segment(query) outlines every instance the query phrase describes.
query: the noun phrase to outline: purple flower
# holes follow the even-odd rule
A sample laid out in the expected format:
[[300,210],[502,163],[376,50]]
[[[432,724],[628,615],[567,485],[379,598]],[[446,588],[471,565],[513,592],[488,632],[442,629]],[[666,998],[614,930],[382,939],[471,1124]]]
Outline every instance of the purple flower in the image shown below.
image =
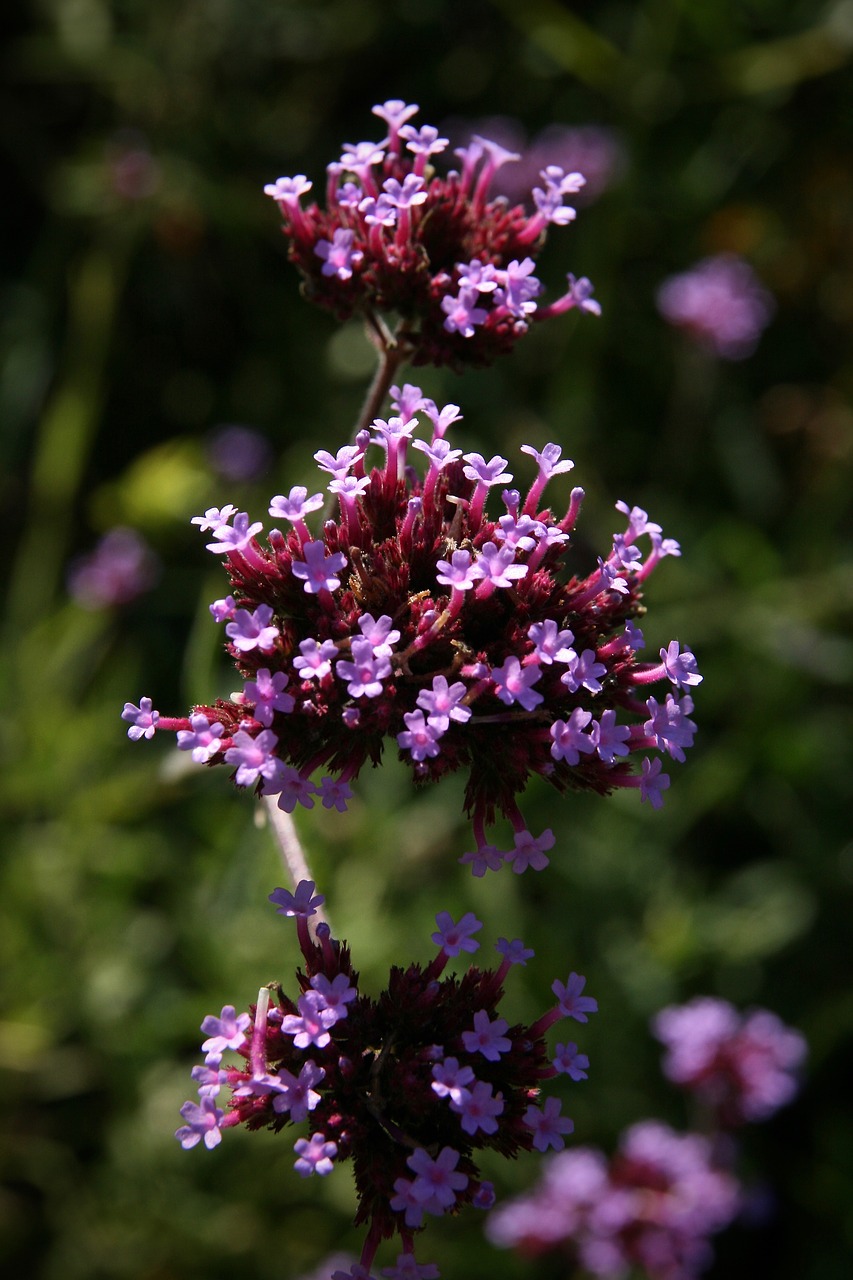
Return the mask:
[[305,517],[312,512],[321,509],[324,503],[323,494],[316,494],[308,497],[307,489],[303,486],[294,486],[290,491],[288,496],[279,495],[272,498],[269,508],[269,514],[276,519],[284,518],[292,523],[304,521]]
[[179,750],[191,750],[193,762],[206,763],[221,750],[221,738],[223,734],[223,726],[217,722],[210,723],[205,715],[197,714],[190,717],[190,730],[182,730],[178,732],[177,743]]
[[663,803],[662,792],[670,787],[670,779],[668,775],[662,772],[662,763],[660,759],[654,759],[644,758],[642,765],[642,775],[640,781],[641,800],[649,802],[652,808],[659,809]]
[[204,1145],[210,1150],[214,1149],[221,1141],[220,1123],[224,1114],[216,1105],[213,1097],[203,1097],[199,1103],[188,1101],[182,1106],[180,1112],[186,1123],[176,1131],[175,1136],[185,1150],[192,1149],[203,1137]]
[[477,581],[484,575],[480,565],[472,561],[471,553],[466,550],[457,550],[452,553],[451,562],[439,561],[436,566],[437,570],[436,579],[438,584],[450,586],[457,591],[466,591],[472,589]]
[[568,1074],[572,1080],[579,1081],[588,1078],[587,1071],[589,1064],[588,1056],[580,1053],[576,1044],[572,1042],[564,1044],[557,1044],[553,1061],[554,1066],[558,1072]]
[[[321,1094],[315,1090],[314,1086],[320,1084],[325,1078],[325,1070],[317,1065],[311,1058],[303,1063],[297,1078],[285,1068],[280,1068],[273,1079],[275,1083],[273,1091],[272,1107],[276,1114],[288,1113],[292,1123],[302,1123],[321,1101]],[[235,1097],[241,1092],[236,1090]]]
[[353,638],[351,646],[352,662],[341,658],[337,663],[335,669],[337,676],[347,683],[349,696],[356,698],[366,697],[371,698],[379,697],[383,691],[382,681],[391,674],[391,665],[389,659],[381,653],[381,649],[376,651],[371,641],[365,638]]
[[507,465],[507,459],[495,455],[488,463],[479,453],[463,454],[464,460],[467,464],[463,469],[465,476],[481,486],[492,487],[498,484],[512,483],[513,475],[503,470]]
[[506,269],[498,273],[502,285],[495,292],[495,301],[504,306],[519,320],[526,320],[536,309],[536,303],[532,300],[541,293],[543,286],[532,274],[536,264],[531,258],[527,257],[521,261],[515,260],[509,263]]
[[331,242],[324,239],[317,242],[314,252],[323,261],[322,274],[326,276],[334,276],[343,281],[351,280],[353,273],[353,268],[361,262],[364,256],[362,251],[354,247],[354,232],[346,229],[336,229]]
[[775,310],[775,302],[748,264],[734,255],[720,255],[700,261],[687,272],[668,278],[657,293],[658,309],[668,322],[684,330],[719,357],[737,361],[751,355]]
[[448,295],[442,299],[441,308],[445,314],[444,327],[447,332],[452,334],[456,333],[465,338],[473,337],[477,326],[485,325],[489,313],[483,308],[477,305],[479,297],[477,290],[463,287],[456,296]]
[[190,523],[198,525],[201,532],[215,531],[222,527],[227,526],[232,516],[236,513],[237,509],[233,504],[227,504],[223,509],[213,507],[206,510],[203,516],[192,517]]
[[84,608],[93,610],[126,604],[150,590],[159,575],[159,561],[143,538],[132,529],[119,527],[109,530],[90,554],[79,558],[70,565],[67,577],[68,593]]
[[255,535],[261,531],[263,527],[262,522],[257,522],[250,525],[248,513],[239,513],[234,516],[233,526],[220,522],[213,530],[213,536],[217,541],[205,545],[207,549],[216,554],[223,553],[229,554],[242,551],[249,546]]
[[325,641],[321,644],[311,638],[300,642],[299,648],[301,656],[294,658],[294,667],[303,680],[321,679],[330,674],[332,669],[331,664],[338,656],[338,649],[334,641]]
[[272,780],[277,776],[278,762],[275,751],[278,740],[275,734],[269,729],[264,729],[254,737],[245,730],[239,730],[233,735],[232,746],[226,750],[224,758],[228,764],[236,765],[235,783],[239,786],[252,786],[261,778]]
[[404,1252],[398,1256],[396,1265],[382,1269],[381,1274],[391,1280],[439,1280],[439,1272],[436,1264],[418,1264],[415,1260],[412,1252]]
[[421,690],[417,698],[417,706],[428,712],[428,724],[442,734],[448,729],[451,720],[461,724],[467,723],[471,716],[470,708],[461,704],[467,692],[465,683],[457,682],[450,687],[445,676],[439,674],[433,678],[431,690]]
[[585,1024],[588,1020],[587,1014],[598,1010],[597,1000],[581,994],[586,983],[586,978],[573,972],[571,972],[566,985],[556,980],[552,985],[552,989],[558,1000],[558,1009],[564,1016],[572,1018]]
[[680,646],[678,640],[672,640],[666,649],[661,649],[660,654],[667,676],[676,687],[694,686],[702,681],[703,677],[699,674],[695,657],[689,649],[680,650]]
[[616,724],[616,712],[611,708],[602,713],[600,721],[593,723],[592,735],[599,758],[606,763],[612,763],[617,756],[622,757],[629,755],[629,748],[628,744],[631,734],[629,726]]
[[561,720],[554,722],[549,731],[552,739],[551,754],[554,759],[573,765],[579,762],[581,753],[590,754],[595,751],[596,742],[592,733],[582,732],[592,722],[592,713],[577,707],[572,713],[568,722]]
[[490,1084],[478,1080],[470,1090],[464,1090],[458,1100],[452,1100],[450,1104],[451,1110],[460,1115],[462,1130],[471,1136],[480,1130],[485,1134],[493,1134],[498,1132],[499,1126],[497,1118],[504,1110],[503,1098],[494,1095]]
[[298,202],[301,196],[311,190],[312,184],[303,173],[292,177],[279,177],[274,184],[268,184],[264,186],[264,193],[277,201],[288,203]]
[[533,1144],[536,1149],[543,1152],[552,1147],[559,1152],[565,1145],[563,1135],[573,1132],[574,1125],[571,1119],[560,1115],[561,1101],[553,1096],[545,1100],[542,1109],[534,1106],[528,1107],[524,1115],[524,1122],[533,1134]]
[[126,703],[120,717],[131,725],[127,732],[127,736],[133,741],[137,741],[143,738],[151,739],[154,735],[158,721],[160,717],[159,712],[153,709],[152,700],[147,697],[142,697],[138,706],[129,702]]
[[494,587],[511,588],[516,581],[526,576],[528,572],[528,565],[515,562],[515,550],[505,545],[500,548],[493,542],[487,542],[481,547],[477,563],[482,572],[484,582]]
[[294,561],[292,567],[293,576],[303,581],[305,593],[316,594],[325,590],[334,592],[340,585],[340,580],[336,575],[346,567],[346,558],[343,553],[338,552],[326,557],[324,542],[315,541],[304,544],[302,551],[305,558],[304,562]]
[[309,991],[302,994],[297,1002],[298,1014],[282,1017],[281,1028],[283,1034],[293,1036],[295,1047],[303,1050],[313,1046],[322,1050],[331,1040],[329,1029],[338,1019],[335,1011],[326,1007],[323,997],[317,992]]
[[521,939],[516,939],[511,942],[504,938],[499,938],[496,944],[496,948],[510,964],[519,964],[526,966],[527,960],[533,958],[534,954],[533,950],[526,948]]
[[469,911],[456,924],[448,912],[442,911],[435,917],[438,930],[431,935],[432,941],[442,948],[446,955],[453,957],[459,955],[462,951],[473,952],[479,949],[479,943],[471,936],[482,928],[482,923]]
[[729,1002],[713,997],[698,997],[684,1005],[666,1007],[653,1019],[652,1031],[668,1050],[662,1067],[667,1078],[692,1093],[714,1111],[724,1126],[764,1120],[792,1099],[798,1087],[797,1073],[807,1053],[805,1039],[767,1010],[760,1009],[741,1014]]
[[269,900],[277,905],[277,913],[290,917],[295,917],[307,920],[316,913],[319,908],[325,901],[324,895],[314,894],[315,886],[314,881],[300,881],[294,894],[283,888],[278,888],[269,895]]
[[228,1005],[222,1008],[220,1016],[207,1015],[201,1025],[201,1030],[208,1038],[202,1045],[202,1050],[211,1058],[217,1055],[220,1057],[227,1049],[239,1049],[246,1041],[245,1031],[252,1021],[247,1013],[236,1014],[234,1006]]
[[434,1160],[426,1150],[418,1149],[407,1160],[408,1166],[416,1175],[412,1185],[412,1194],[415,1200],[422,1205],[426,1212],[440,1214],[454,1205],[458,1193],[467,1186],[468,1176],[455,1170],[459,1160],[459,1153],[446,1145]]
[[240,608],[236,609],[232,621],[227,624],[225,630],[233,645],[242,653],[249,652],[257,648],[264,652],[270,652],[275,648],[279,635],[278,627],[272,625],[273,609],[267,605],[260,605],[252,612]]
[[452,1102],[459,1102],[468,1091],[467,1086],[473,1083],[475,1078],[473,1069],[469,1065],[461,1066],[455,1057],[447,1057],[443,1062],[435,1064],[432,1069],[433,1081],[431,1087],[436,1096],[443,1098],[450,1098]]
[[502,1053],[509,1052],[513,1043],[502,1034],[508,1029],[508,1023],[502,1017],[490,1022],[487,1010],[478,1010],[474,1016],[474,1030],[462,1032],[462,1041],[467,1052],[472,1053],[480,1052],[488,1061],[498,1061]]
[[544,696],[531,687],[540,679],[541,672],[538,666],[522,667],[518,657],[509,657],[501,666],[493,669],[491,675],[498,698],[507,705],[519,704],[526,710],[531,711],[544,701]]
[[269,668],[261,668],[256,673],[255,680],[247,682],[244,687],[244,696],[254,704],[254,717],[262,724],[269,726],[272,722],[274,712],[278,711],[286,713],[291,712],[295,706],[293,696],[284,692],[289,680],[286,673],[279,671],[272,673]]
[[584,687],[590,692],[596,694],[603,690],[599,678],[607,673],[607,666],[602,662],[596,660],[596,652],[591,649],[586,649],[580,654],[570,660],[569,669],[561,678],[569,691],[573,693]]
[[294,1144],[294,1149],[298,1157],[294,1164],[294,1168],[303,1178],[316,1173],[321,1176],[325,1176],[332,1172],[333,1166],[333,1160],[338,1150],[337,1144],[332,1141],[327,1141],[322,1133],[317,1132],[309,1139],[300,1139]]
[[408,750],[411,754],[412,759],[418,761],[437,756],[440,750],[439,741],[443,731],[433,719],[425,720],[422,710],[404,714],[406,730],[397,734],[397,743],[401,750]]
[[527,830],[516,831],[514,839],[515,848],[506,854],[506,861],[510,863],[514,872],[520,874],[529,868],[541,870],[550,863],[545,851],[553,847],[555,843],[555,837],[551,829],[546,829],[539,837],[535,837]]

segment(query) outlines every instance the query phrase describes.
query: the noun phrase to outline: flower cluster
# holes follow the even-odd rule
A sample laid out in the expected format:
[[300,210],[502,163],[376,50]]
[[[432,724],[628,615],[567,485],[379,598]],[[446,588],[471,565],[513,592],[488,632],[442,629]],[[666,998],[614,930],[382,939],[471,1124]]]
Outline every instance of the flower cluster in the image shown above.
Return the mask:
[[[222,1130],[238,1124],[277,1131],[307,1121],[309,1135],[295,1141],[295,1169],[301,1176],[326,1175],[341,1161],[351,1159],[358,1198],[356,1222],[368,1228],[359,1273],[366,1275],[381,1239],[399,1235],[404,1253],[392,1275],[414,1275],[413,1238],[428,1217],[452,1213],[469,1204],[487,1210],[495,1202],[491,1185],[482,1179],[474,1156],[487,1147],[508,1158],[523,1150],[561,1150],[572,1125],[556,1096],[540,1097],[541,1082],[561,1074],[583,1080],[588,1061],[573,1042],[558,1046],[550,1058],[544,1034],[560,1018],[585,1022],[598,1003],[582,993],[586,981],[575,973],[551,986],[558,1003],[530,1026],[511,1025],[498,1013],[506,976],[513,964],[525,964],[534,954],[519,940],[496,943],[503,960],[495,970],[468,969],[462,976],[442,976],[449,959],[477,951],[480,923],[470,912],[457,921],[440,911],[432,938],[440,950],[428,966],[393,967],[387,988],[376,1000],[361,992],[348,947],[332,938],[327,924],[308,925],[323,901],[311,881],[301,881],[294,894],[280,887],[269,896],[281,914],[294,918],[305,968],[295,975],[300,992],[295,1001],[276,984],[263,988],[250,1012],[237,1015],[232,1005],[203,1021],[205,1063],[193,1069],[200,1101],[185,1103],[176,1137],[184,1147],[219,1145]],[[243,1059],[236,1066],[222,1063],[228,1051]],[[231,1100],[222,1108],[218,1096],[228,1086]]]
[[720,358],[737,361],[751,355],[775,311],[774,298],[764,287],[748,263],[733,255],[723,254],[699,261],[687,272],[669,278],[661,285],[657,295],[658,309],[669,323],[684,330]]
[[[702,680],[693,653],[673,639],[656,661],[639,662],[642,586],[661,558],[680,550],[641,509],[616,503],[624,522],[593,570],[574,574],[570,541],[584,493],[575,487],[562,517],[542,505],[545,487],[574,466],[555,444],[521,447],[536,463],[537,473],[525,497],[513,487],[506,459],[452,448],[444,433],[460,415],[455,404],[439,409],[411,384],[392,389],[394,414],[333,454],[322,450],[314,454],[340,512],[313,535],[306,521],[327,499],[300,486],[273,498],[269,513],[292,527],[258,540],[263,525],[229,505],[196,517],[212,553],[223,556],[233,592],[210,606],[245,684],[230,700],[197,706],[189,718],[161,718],[148,699],[123,709],[131,737],[151,737],[157,729],[178,730],[178,746],[198,761],[231,765],[236,784],[276,796],[280,808],[346,807],[351,781],[367,761],[376,764],[389,738],[421,783],[464,768],[468,774],[466,801],[477,847],[462,858],[477,875],[508,863],[516,872],[547,865],[551,831],[532,836],[515,801],[532,773],[544,777],[559,790],[634,788],[656,808],[670,780],[656,751],[681,761],[694,736],[690,690]],[[490,843],[485,830],[499,811],[513,823],[514,848],[501,852]],[[384,464],[367,470],[364,455],[371,444],[384,452]],[[422,478],[406,460],[409,443],[427,464]],[[486,512],[491,489],[501,490],[502,514]],[[419,424],[421,412],[432,428],[427,439],[412,439]],[[649,697],[649,687],[660,682],[668,692]],[[310,776],[321,768],[329,772],[316,785]]]
[[125,605],[150,590],[156,583],[160,568],[158,559],[144,539],[132,529],[120,526],[112,529],[102,538],[92,552],[76,559],[69,567],[67,577],[68,592],[83,608],[94,610]]
[[663,1065],[665,1076],[710,1105],[711,1135],[679,1134],[657,1120],[646,1120],[627,1130],[612,1160],[596,1149],[578,1148],[562,1152],[550,1161],[538,1186],[525,1195],[498,1208],[489,1218],[486,1231],[493,1242],[531,1256],[554,1250],[566,1250],[594,1275],[622,1279],[633,1267],[652,1280],[692,1280],[711,1260],[709,1236],[729,1225],[746,1201],[731,1167],[737,1150],[725,1127],[765,1119],[792,1097],[797,1087],[794,1073],[806,1054],[805,1039],[765,1009],[743,1015],[723,1000],[702,996],[685,1005],[663,1009],[653,1021],[653,1031],[669,1050]]
[[532,1257],[555,1248],[568,1247],[580,1264],[595,1276],[621,1278],[634,1268],[650,1280],[691,1280],[710,1262],[709,1236],[730,1224],[740,1207],[740,1188],[733,1175],[714,1166],[711,1141],[696,1134],[678,1134],[659,1121],[647,1120],[631,1127],[623,1136],[617,1154],[609,1163],[601,1151],[577,1147],[552,1157],[539,1184],[531,1192],[497,1209],[488,1219],[487,1232],[492,1242]]
[[712,997],[698,997],[684,1005],[664,1008],[653,1020],[653,1033],[667,1048],[662,1070],[668,1079],[694,1095],[713,1112],[717,1124],[728,1127],[765,1119],[792,1099],[798,1088],[797,1072],[806,1057],[807,1047],[803,1035],[785,1025],[773,1012],[761,1009],[742,1014],[726,1001]]
[[439,177],[432,162],[449,144],[434,126],[408,123],[420,108],[395,99],[373,107],[388,132],[381,141],[346,144],[340,159],[327,167],[326,208],[300,203],[313,186],[306,176],[282,177],[264,188],[280,209],[290,257],[303,277],[307,297],[345,319],[359,312],[376,328],[383,313],[394,313],[403,321],[397,335],[415,364],[482,365],[509,351],[531,322],[575,308],[599,315],[589,280],[569,275],[567,292],[544,308],[537,303],[543,286],[533,273],[548,227],[569,225],[577,211],[565,201],[582,189],[584,177],[549,163],[540,171],[540,185],[533,188],[534,213],[487,195],[499,166],[520,158],[493,141],[475,136],[467,147],[455,151],[462,167]]

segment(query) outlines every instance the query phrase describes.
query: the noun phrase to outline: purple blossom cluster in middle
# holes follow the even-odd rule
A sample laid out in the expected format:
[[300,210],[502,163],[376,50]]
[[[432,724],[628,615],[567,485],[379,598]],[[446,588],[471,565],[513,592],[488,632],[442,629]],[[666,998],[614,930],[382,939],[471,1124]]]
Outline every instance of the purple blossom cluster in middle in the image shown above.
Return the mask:
[[[272,499],[270,515],[291,527],[258,540],[263,526],[231,506],[209,510],[193,521],[211,536],[209,551],[224,556],[232,593],[210,606],[245,683],[230,699],[197,706],[188,719],[162,718],[147,699],[124,707],[131,737],[152,737],[157,728],[178,731],[178,746],[199,762],[231,765],[237,786],[257,788],[289,813],[298,805],[345,809],[351,782],[366,762],[378,763],[389,738],[421,784],[464,768],[476,848],[462,857],[476,876],[509,863],[515,872],[546,866],[553,833],[530,834],[516,802],[532,773],[544,777],[559,790],[634,788],[655,808],[669,784],[660,753],[681,761],[694,736],[690,690],[702,680],[693,653],[674,640],[652,662],[639,661],[643,585],[661,558],[680,550],[641,509],[617,502],[623,525],[592,569],[573,573],[571,539],[584,494],[575,487],[561,516],[543,504],[546,485],[573,469],[557,444],[521,447],[538,468],[526,495],[514,488],[506,459],[453,448],[445,433],[460,416],[457,405],[439,408],[411,384],[392,389],[392,417],[377,420],[350,445],[314,454],[339,513],[314,534],[307,521],[327,503],[327,495],[298,486]],[[500,812],[514,828],[514,847],[498,851],[485,832]],[[384,464],[367,469],[369,448],[382,449]],[[427,464],[420,475],[406,456],[409,446]],[[502,495],[498,513],[486,510],[493,489]],[[414,438],[422,419],[431,424],[428,439]]]

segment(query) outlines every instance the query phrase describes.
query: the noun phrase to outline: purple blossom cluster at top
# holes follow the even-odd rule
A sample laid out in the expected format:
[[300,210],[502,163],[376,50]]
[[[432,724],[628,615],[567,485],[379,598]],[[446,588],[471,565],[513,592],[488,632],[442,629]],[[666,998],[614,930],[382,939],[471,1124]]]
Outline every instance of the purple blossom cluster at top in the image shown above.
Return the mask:
[[[276,983],[263,988],[249,1013],[238,1014],[231,1005],[202,1021],[204,1062],[193,1069],[199,1100],[185,1102],[176,1136],[184,1148],[218,1146],[223,1130],[238,1124],[280,1132],[286,1125],[307,1123],[307,1136],[296,1139],[294,1168],[301,1177],[328,1175],[340,1161],[352,1160],[358,1203],[356,1222],[368,1228],[361,1261],[349,1276],[366,1276],[381,1240],[398,1234],[404,1250],[395,1267],[381,1273],[399,1280],[439,1273],[415,1263],[413,1240],[428,1219],[471,1205],[488,1210],[495,1201],[492,1186],[481,1177],[474,1155],[487,1148],[509,1158],[521,1150],[561,1150],[573,1126],[556,1096],[540,1097],[541,1083],[563,1074],[575,1081],[585,1079],[588,1060],[573,1043],[558,1046],[550,1057],[544,1033],[564,1017],[585,1023],[598,1004],[584,993],[585,979],[574,973],[552,985],[557,1003],[530,1026],[511,1024],[498,1013],[505,980],[513,964],[525,964],[534,954],[519,941],[498,940],[501,963],[493,970],[468,969],[462,977],[442,975],[449,959],[477,952],[480,923],[470,911],[458,921],[440,911],[432,938],[440,951],[427,967],[393,968],[387,990],[376,1000],[361,992],[347,946],[334,940],[324,922],[312,934],[308,923],[324,902],[311,881],[302,881],[293,893],[280,887],[269,896],[280,914],[294,919],[306,970],[296,973],[300,993],[294,1001]],[[222,1062],[227,1052],[243,1059],[233,1066]],[[226,1087],[231,1101],[220,1105]]]
[[758,1009],[742,1014],[726,1000],[710,997],[698,997],[684,1005],[665,1008],[654,1018],[653,1033],[667,1048],[662,1070],[669,1080],[693,1094],[712,1111],[718,1124],[726,1127],[765,1119],[792,1099],[798,1090],[798,1072],[808,1052],[805,1039],[768,1010]]
[[552,1157],[540,1181],[530,1193],[499,1207],[489,1218],[486,1231],[493,1244],[514,1248],[529,1258],[559,1248],[568,1249],[591,1275],[621,1280],[633,1271],[652,1280],[691,1280],[710,1263],[709,1236],[730,1224],[740,1207],[739,1184],[731,1174],[714,1166],[712,1142],[696,1134],[678,1134],[659,1121],[649,1120],[630,1127],[611,1162],[596,1149],[576,1147]]
[[589,280],[569,274],[567,292],[543,308],[538,303],[543,286],[533,272],[549,226],[568,226],[577,214],[570,201],[586,182],[579,172],[568,172],[552,161],[543,163],[532,191],[533,212],[487,196],[495,175],[504,164],[520,158],[497,143],[478,136],[455,153],[461,167],[440,177],[433,162],[450,145],[434,126],[410,123],[420,108],[396,99],[373,107],[386,131],[381,141],[345,144],[341,157],[327,167],[326,208],[301,202],[314,186],[305,175],[282,177],[264,188],[281,212],[290,257],[304,278],[307,296],[343,319],[360,312],[375,329],[382,314],[393,313],[403,319],[395,340],[405,346],[415,364],[485,364],[509,350],[532,322],[576,308],[599,315]]
[[[159,728],[178,732],[178,746],[199,762],[231,765],[236,783],[276,797],[280,808],[346,807],[351,782],[366,762],[376,763],[389,740],[421,783],[460,769],[468,772],[467,803],[476,847],[462,858],[476,876],[507,863],[517,873],[546,866],[553,833],[530,834],[516,800],[533,773],[562,790],[632,788],[657,808],[670,781],[660,755],[682,761],[694,737],[692,690],[702,679],[692,652],[673,639],[651,662],[640,661],[643,584],[662,558],[680,550],[643,511],[617,502],[621,526],[594,567],[574,572],[571,538],[584,493],[573,488],[562,517],[543,504],[546,487],[573,469],[557,444],[521,447],[537,468],[526,495],[514,488],[507,459],[454,449],[446,433],[460,415],[456,405],[439,408],[408,383],[392,390],[392,417],[377,420],[351,445],[314,454],[340,512],[314,534],[307,524],[326,498],[299,485],[272,499],[270,514],[290,530],[272,529],[261,544],[262,525],[230,505],[195,518],[213,554],[223,556],[232,592],[210,606],[244,682],[233,698],[195,707],[189,718],[164,718],[147,703],[125,705],[131,737],[151,737]],[[485,833],[500,811],[514,828],[514,847],[499,851]],[[370,470],[365,458],[371,446],[385,457]],[[410,447],[424,468],[420,477],[406,455]],[[501,495],[498,511],[486,510],[494,489]],[[428,424],[427,438],[414,438],[423,420]]]
[[664,280],[657,293],[657,308],[669,323],[684,330],[720,358],[737,361],[751,355],[775,311],[775,301],[747,262],[733,255],[723,254],[700,261],[686,272]]

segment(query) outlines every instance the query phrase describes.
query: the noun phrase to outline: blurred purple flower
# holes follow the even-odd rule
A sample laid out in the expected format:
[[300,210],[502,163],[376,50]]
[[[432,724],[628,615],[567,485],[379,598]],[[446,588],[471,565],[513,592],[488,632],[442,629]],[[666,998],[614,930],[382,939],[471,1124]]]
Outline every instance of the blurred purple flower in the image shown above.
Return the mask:
[[491,191],[493,195],[503,195],[512,203],[530,203],[530,189],[538,182],[541,171],[549,165],[557,165],[567,173],[580,172],[586,180],[585,186],[572,197],[577,205],[590,205],[600,198],[607,190],[619,182],[627,166],[626,148],[618,132],[606,126],[594,124],[578,126],[551,123],[527,144],[517,122],[505,119],[489,120],[479,129],[520,153],[519,162],[500,169],[493,180]]
[[84,608],[94,610],[126,604],[151,589],[158,579],[160,570],[159,560],[142,537],[129,527],[115,527],[104,536],[93,551],[72,561],[67,574],[67,588],[70,595]]
[[722,359],[739,360],[751,355],[775,311],[775,301],[748,264],[734,255],[723,254],[700,261],[689,271],[667,278],[657,291],[657,306],[662,316],[674,326],[682,329]]
[[530,1192],[499,1207],[488,1220],[487,1233],[494,1244],[514,1248],[527,1257],[569,1247],[581,1266],[600,1277],[622,1278],[630,1272],[654,1280],[691,1280],[710,1262],[709,1236],[730,1224],[740,1206],[740,1187],[732,1175],[714,1166],[711,1142],[696,1134],[679,1134],[656,1120],[646,1120],[623,1133],[618,1152],[609,1163],[600,1151],[581,1147],[562,1152],[551,1159],[540,1182]]
[[742,1014],[726,1001],[712,997],[697,997],[684,1005],[666,1007],[653,1019],[652,1032],[667,1048],[662,1070],[669,1080],[692,1093],[713,1110],[719,1123],[729,1126],[766,1119],[793,1098],[798,1088],[797,1072],[805,1058],[808,1046],[800,1033],[786,1026],[775,1014],[761,1008]]
[[209,435],[206,448],[208,462],[214,471],[226,480],[237,482],[256,480],[266,472],[272,461],[272,449],[268,441],[261,433],[250,427],[234,424],[227,424],[215,428]]

